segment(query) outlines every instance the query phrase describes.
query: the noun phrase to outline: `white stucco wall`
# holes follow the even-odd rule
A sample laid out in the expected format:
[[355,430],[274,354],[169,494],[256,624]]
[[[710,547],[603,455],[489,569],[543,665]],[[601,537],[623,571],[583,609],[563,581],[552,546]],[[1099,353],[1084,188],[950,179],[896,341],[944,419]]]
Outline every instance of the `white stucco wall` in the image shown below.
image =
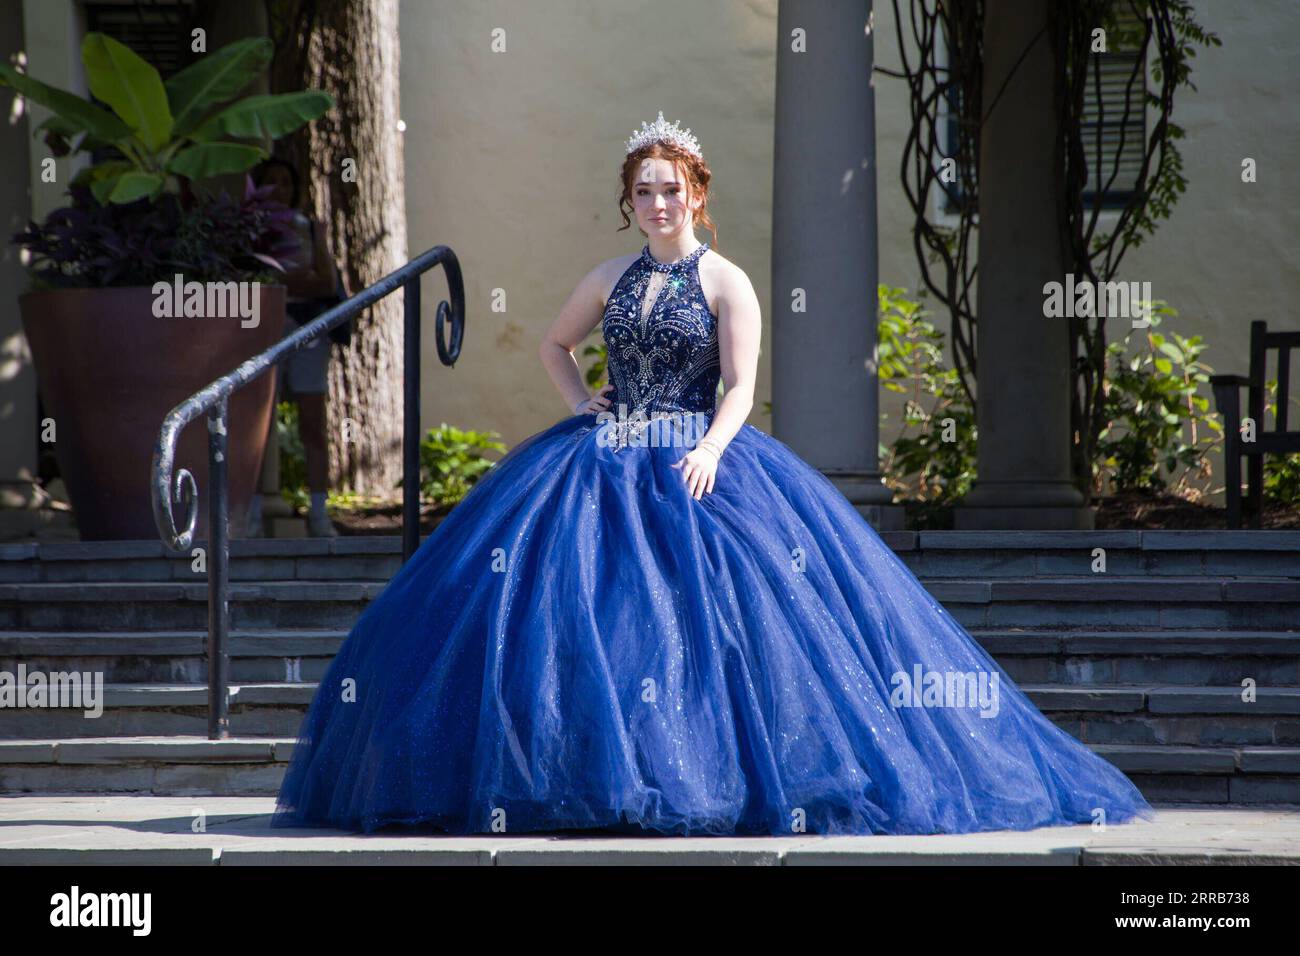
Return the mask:
[[[519,0],[404,0],[402,7],[402,75],[411,252],[444,242],[457,250],[466,274],[469,326],[463,358],[456,371],[432,370],[425,378],[424,421],[499,430],[511,444],[567,413],[535,356],[538,339],[585,270],[605,258],[639,249],[644,240],[635,227],[619,233],[617,178],[623,138],[660,109],[696,132],[715,173],[711,206],[719,231],[719,250],[749,272],[767,319],[770,291],[771,188],[776,0],[666,0],[650,5],[627,0],[523,2]],[[1248,322],[1255,317],[1296,328],[1291,306],[1300,291],[1300,265],[1293,251],[1300,215],[1289,189],[1296,181],[1300,110],[1292,91],[1300,8],[1293,0],[1201,1],[1198,18],[1222,37],[1224,46],[1199,53],[1193,67],[1199,92],[1184,91],[1174,117],[1188,131],[1182,150],[1189,189],[1155,239],[1127,256],[1120,279],[1152,282],[1153,294],[1180,309],[1179,332],[1203,335],[1211,347],[1205,359],[1219,371],[1245,372]],[[916,288],[918,273],[911,242],[911,217],[898,184],[898,161],[908,121],[903,83],[876,77],[881,281]],[[898,66],[891,2],[876,2],[877,63]],[[765,334],[754,425],[770,424],[757,408],[770,396]],[[898,404],[886,395],[884,441],[896,434]],[[1241,159],[1257,159],[1259,182],[1241,183]],[[504,30],[506,52],[492,52],[493,29]],[[426,295],[426,316],[432,320],[437,282]],[[505,295],[506,311],[492,312],[493,295]],[[430,342],[426,368],[436,362]]]
[[[697,134],[714,175],[709,208],[718,228],[717,250],[749,272],[766,315],[769,277],[775,3],[499,2],[465,3],[454,0],[405,0],[401,6],[403,119],[405,132],[409,244],[413,254],[442,242],[455,248],[464,269],[469,316],[463,358],[454,372],[437,368],[431,341],[426,353],[424,424],[498,429],[511,444],[567,414],[536,355],[539,339],[581,277],[601,260],[640,249],[645,239],[635,225],[620,233],[618,173],[627,136],[660,110]],[[504,30],[506,53],[492,53],[493,29]],[[760,375],[760,400],[768,396],[766,361]],[[506,311],[492,312],[493,294],[505,296]],[[429,322],[438,301],[430,292],[424,298]]]

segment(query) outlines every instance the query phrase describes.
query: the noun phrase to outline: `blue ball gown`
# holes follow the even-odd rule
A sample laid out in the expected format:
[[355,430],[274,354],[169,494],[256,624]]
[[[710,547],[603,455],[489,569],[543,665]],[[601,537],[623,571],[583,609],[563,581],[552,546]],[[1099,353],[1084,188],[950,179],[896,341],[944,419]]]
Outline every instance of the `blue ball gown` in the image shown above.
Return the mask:
[[392,824],[454,834],[583,830],[675,834],[930,834],[1149,818],[1154,811],[1124,774],[1046,718],[926,589],[833,485],[780,441],[746,424],[724,451],[713,491],[692,499],[676,463],[713,414],[720,371],[716,320],[701,292],[697,264],[708,243],[673,263],[658,262],[646,247],[615,285],[602,320],[614,404],[646,416],[579,413],[514,446],[470,491],[361,615],[322,680],[306,715],[272,817],[273,826],[325,826],[370,832]]

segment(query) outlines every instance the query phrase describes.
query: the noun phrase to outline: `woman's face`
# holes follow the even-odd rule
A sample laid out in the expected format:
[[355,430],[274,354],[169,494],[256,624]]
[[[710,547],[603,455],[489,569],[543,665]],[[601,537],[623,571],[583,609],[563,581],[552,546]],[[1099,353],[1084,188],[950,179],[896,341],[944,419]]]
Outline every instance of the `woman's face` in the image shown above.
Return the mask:
[[642,161],[634,177],[632,189],[633,208],[640,228],[649,236],[671,237],[692,226],[695,212],[699,206],[698,200],[692,201],[687,198],[688,185],[684,173],[668,159],[648,157]]
[[262,173],[259,186],[273,185],[275,188],[271,198],[286,205],[292,205],[293,183],[292,178],[288,170],[282,166],[274,165],[266,168]]

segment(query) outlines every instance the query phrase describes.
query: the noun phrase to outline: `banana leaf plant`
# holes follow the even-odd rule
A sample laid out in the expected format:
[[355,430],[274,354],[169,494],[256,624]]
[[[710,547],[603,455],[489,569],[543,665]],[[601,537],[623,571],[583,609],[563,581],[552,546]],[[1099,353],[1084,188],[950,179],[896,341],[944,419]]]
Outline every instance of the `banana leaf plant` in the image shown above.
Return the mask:
[[164,81],[155,68],[123,44],[102,33],[88,33],[80,49],[90,91],[107,109],[86,98],[43,83],[0,62],[0,82],[54,113],[37,127],[57,156],[75,152],[100,153],[105,157],[80,172],[73,184],[88,186],[98,202],[120,204],[184,191],[185,181],[247,171],[267,156],[263,143],[286,135],[324,114],[334,103],[329,93],[316,90],[235,98],[266,69],[274,52],[271,39],[262,37],[239,40],[212,52]]

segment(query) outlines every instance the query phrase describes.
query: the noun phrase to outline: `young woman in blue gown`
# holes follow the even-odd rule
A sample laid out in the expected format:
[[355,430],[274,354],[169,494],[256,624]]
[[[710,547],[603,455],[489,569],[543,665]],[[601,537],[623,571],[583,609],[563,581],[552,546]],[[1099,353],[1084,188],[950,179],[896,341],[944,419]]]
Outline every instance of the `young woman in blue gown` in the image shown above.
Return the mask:
[[[302,726],[271,822],[276,826],[325,826],[370,832],[393,824],[455,834],[590,830],[660,834],[924,834],[998,830],[1150,818],[1154,811],[1124,774],[1046,718],[983,649],[934,598],[834,486],[781,442],[745,423],[752,406],[760,335],[759,303],[744,272],[694,236],[696,222],[710,227],[706,204],[710,174],[696,139],[660,115],[627,142],[620,208],[632,212],[648,240],[642,251],[600,264],[581,280],[540,346],[542,360],[573,414],[514,447],[463,499],[361,615],[322,679]],[[609,386],[590,396],[572,353],[599,322],[608,349]]]

